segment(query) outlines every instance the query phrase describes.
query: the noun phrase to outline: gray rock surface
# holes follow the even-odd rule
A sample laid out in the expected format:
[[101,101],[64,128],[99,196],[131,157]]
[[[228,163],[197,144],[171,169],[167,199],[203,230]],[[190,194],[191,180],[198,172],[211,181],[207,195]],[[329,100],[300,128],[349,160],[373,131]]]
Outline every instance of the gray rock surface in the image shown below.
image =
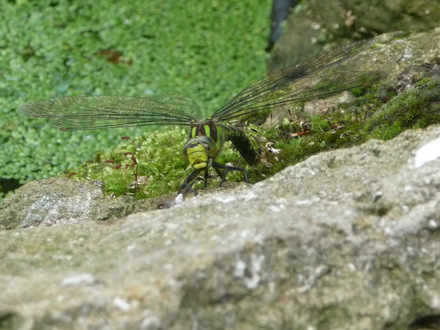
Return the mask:
[[18,189],[13,196],[7,198],[0,202],[0,230],[19,228],[23,228],[33,226],[49,226],[64,223],[76,223],[87,221],[102,220],[117,216],[121,217],[134,211],[134,204],[129,202],[129,198],[111,199],[104,196],[103,182],[97,181],[92,182],[71,180],[67,178],[50,178],[38,181],[34,181]]
[[60,217],[58,225],[12,230],[0,232],[0,329],[324,329],[438,329],[440,305],[440,157],[440,126],[405,133],[386,143],[373,140],[361,146],[319,154],[253,186],[242,186],[232,191],[214,193],[190,199],[169,209],[134,214],[118,220],[67,224]]
[[[272,70],[294,64],[315,55],[319,46],[327,44],[331,41],[342,45],[354,39],[364,39],[394,31],[427,32],[439,27],[440,7],[440,1],[424,0],[399,0],[377,1],[362,1],[342,0],[330,1],[310,0],[302,3],[293,10],[289,17],[282,36],[275,45],[273,55],[270,61],[269,66]],[[424,40],[425,43],[431,44],[431,40]]]
[[[440,27],[426,32],[415,33],[407,35],[402,32],[393,32],[387,33],[377,36],[376,43],[373,47],[362,52],[337,66],[338,71],[349,71],[353,70],[360,71],[380,71],[387,72],[388,77],[379,84],[385,86],[390,85],[399,86],[399,91],[405,90],[407,85],[411,85],[416,80],[420,80],[424,71],[423,67],[426,63],[433,64],[437,64],[440,57]],[[313,101],[305,105],[304,110],[308,113],[324,113],[333,106],[337,106],[343,103],[350,103],[350,98],[343,98],[339,101],[340,95],[336,95],[332,98]],[[282,43],[279,56],[274,54],[273,59],[281,68],[287,64],[281,59],[287,59],[291,60],[295,58],[296,49],[302,49],[302,44],[296,41]],[[274,123],[280,123],[286,116],[287,110],[290,106],[282,106],[272,111],[271,121]],[[295,37],[292,32],[285,37]],[[318,46],[314,44],[314,51],[316,52]],[[311,57],[313,54],[308,53],[305,57]]]

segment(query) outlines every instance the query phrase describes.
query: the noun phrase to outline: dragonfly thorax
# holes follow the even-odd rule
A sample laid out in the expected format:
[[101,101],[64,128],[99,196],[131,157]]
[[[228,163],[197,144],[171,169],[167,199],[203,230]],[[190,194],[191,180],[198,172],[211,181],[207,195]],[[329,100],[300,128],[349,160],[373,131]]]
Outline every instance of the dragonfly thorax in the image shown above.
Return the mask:
[[207,136],[211,138],[214,142],[215,143],[217,143],[218,139],[218,135],[217,128],[212,119],[209,118],[202,121],[195,121],[191,122],[191,128],[189,136],[190,139],[199,136]]

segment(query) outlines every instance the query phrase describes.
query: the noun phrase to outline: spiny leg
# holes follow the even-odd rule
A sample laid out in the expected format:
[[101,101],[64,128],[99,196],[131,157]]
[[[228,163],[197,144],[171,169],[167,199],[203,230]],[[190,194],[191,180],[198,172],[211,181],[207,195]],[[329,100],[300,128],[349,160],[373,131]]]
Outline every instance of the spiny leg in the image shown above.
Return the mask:
[[204,171],[204,186],[205,190],[207,188],[208,176],[208,167],[206,167]]
[[[216,171],[221,177],[221,181],[219,185],[220,187],[226,180],[226,176],[229,170],[238,170],[243,172],[244,174],[246,184],[247,183],[249,183],[246,169],[239,167],[232,166],[226,165],[221,164],[214,161],[213,160],[212,165]],[[224,171],[223,172],[219,169],[224,169]]]
[[[220,185],[223,183],[223,180],[226,176],[222,170],[220,169],[221,168],[219,167],[224,165],[218,163],[214,164],[212,164],[214,169],[218,175],[222,180],[222,183],[221,181]],[[221,165],[219,166],[215,166],[217,165],[216,164]],[[224,168],[224,167],[220,167],[222,168]]]
[[[195,191],[192,187],[192,186],[197,178],[201,171],[202,170],[197,170],[195,169],[183,182],[180,186],[179,189],[178,194],[179,194],[183,191],[181,190],[186,188],[190,191],[197,195],[196,189]],[[206,186],[206,178],[205,179],[205,188]],[[206,177],[206,172],[205,171],[205,175]]]

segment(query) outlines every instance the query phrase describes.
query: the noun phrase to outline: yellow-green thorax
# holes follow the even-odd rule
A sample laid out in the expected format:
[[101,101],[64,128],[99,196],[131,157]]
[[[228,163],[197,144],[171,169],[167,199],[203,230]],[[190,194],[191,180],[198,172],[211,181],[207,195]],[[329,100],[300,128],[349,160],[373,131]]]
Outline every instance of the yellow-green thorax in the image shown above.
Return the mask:
[[203,121],[194,121],[191,123],[191,127],[189,135],[189,139],[185,144],[183,148],[183,152],[191,166],[195,169],[203,169],[211,165],[211,161],[216,159],[224,142],[224,136],[222,128],[216,126],[210,118]]

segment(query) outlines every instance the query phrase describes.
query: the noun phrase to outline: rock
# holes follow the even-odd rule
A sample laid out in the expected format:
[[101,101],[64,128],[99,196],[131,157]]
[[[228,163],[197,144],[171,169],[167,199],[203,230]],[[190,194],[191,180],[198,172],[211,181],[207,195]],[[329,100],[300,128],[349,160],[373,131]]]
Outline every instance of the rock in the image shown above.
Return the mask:
[[[382,86],[390,86],[397,91],[408,89],[408,85],[413,86],[415,78],[419,81],[423,75],[428,76],[425,64],[437,64],[440,53],[440,27],[436,29],[418,33],[411,34],[407,36],[402,32],[395,32],[387,33],[377,36],[375,45],[371,48],[364,51],[342,63],[337,65],[337,71],[382,71],[387,73],[389,76],[378,84]],[[332,100],[319,100],[310,102],[305,110],[308,113],[322,113],[332,107],[336,108],[344,103],[351,103],[350,98],[338,100],[342,95],[335,95]],[[292,59],[297,49],[303,46],[299,44],[293,45],[285,42],[282,46],[286,50],[276,59],[277,63],[275,70],[285,66],[283,63],[286,59]],[[296,108],[289,105],[285,105],[273,110],[271,118],[272,125],[279,124],[287,117],[288,110],[291,109],[298,113]],[[313,56],[309,54],[306,58]],[[315,44],[315,53],[317,48]]]
[[[386,143],[373,140],[360,146],[318,154],[258,184],[196,197],[168,209],[133,214],[110,223],[91,221],[75,224],[68,224],[69,215],[61,212],[53,227],[44,226],[0,232],[1,252],[0,291],[0,328],[29,329],[71,328],[144,329],[407,329],[438,328],[440,303],[440,245],[438,241],[440,218],[440,184],[438,147],[440,125],[423,130],[409,131]],[[430,146],[435,156],[426,158]]]
[[352,40],[365,39],[393,31],[425,32],[438,28],[438,18],[440,14],[440,6],[438,1],[426,0],[393,0],[373,3],[360,1],[356,2],[349,0],[340,0],[329,2],[317,0],[309,0],[296,6],[289,17],[282,36],[275,45],[269,64],[271,71],[290,65],[298,63],[317,54],[319,48],[330,43],[343,44]]
[[323,99],[318,99],[307,102],[304,105],[303,111],[309,115],[319,115],[317,114],[324,115],[332,110],[330,109],[335,109],[339,107],[343,104],[353,104],[357,99],[353,94],[348,91],[344,91],[338,95],[333,96]]
[[0,202],[0,230],[29,227],[42,225],[49,226],[57,224],[76,223],[87,221],[103,220],[112,217],[123,216],[133,212],[134,206],[127,198],[113,199],[105,198],[104,194],[103,183],[99,181],[88,182],[86,181],[78,181],[65,178],[51,178],[38,181],[34,181],[18,189],[15,194],[7,198]]

